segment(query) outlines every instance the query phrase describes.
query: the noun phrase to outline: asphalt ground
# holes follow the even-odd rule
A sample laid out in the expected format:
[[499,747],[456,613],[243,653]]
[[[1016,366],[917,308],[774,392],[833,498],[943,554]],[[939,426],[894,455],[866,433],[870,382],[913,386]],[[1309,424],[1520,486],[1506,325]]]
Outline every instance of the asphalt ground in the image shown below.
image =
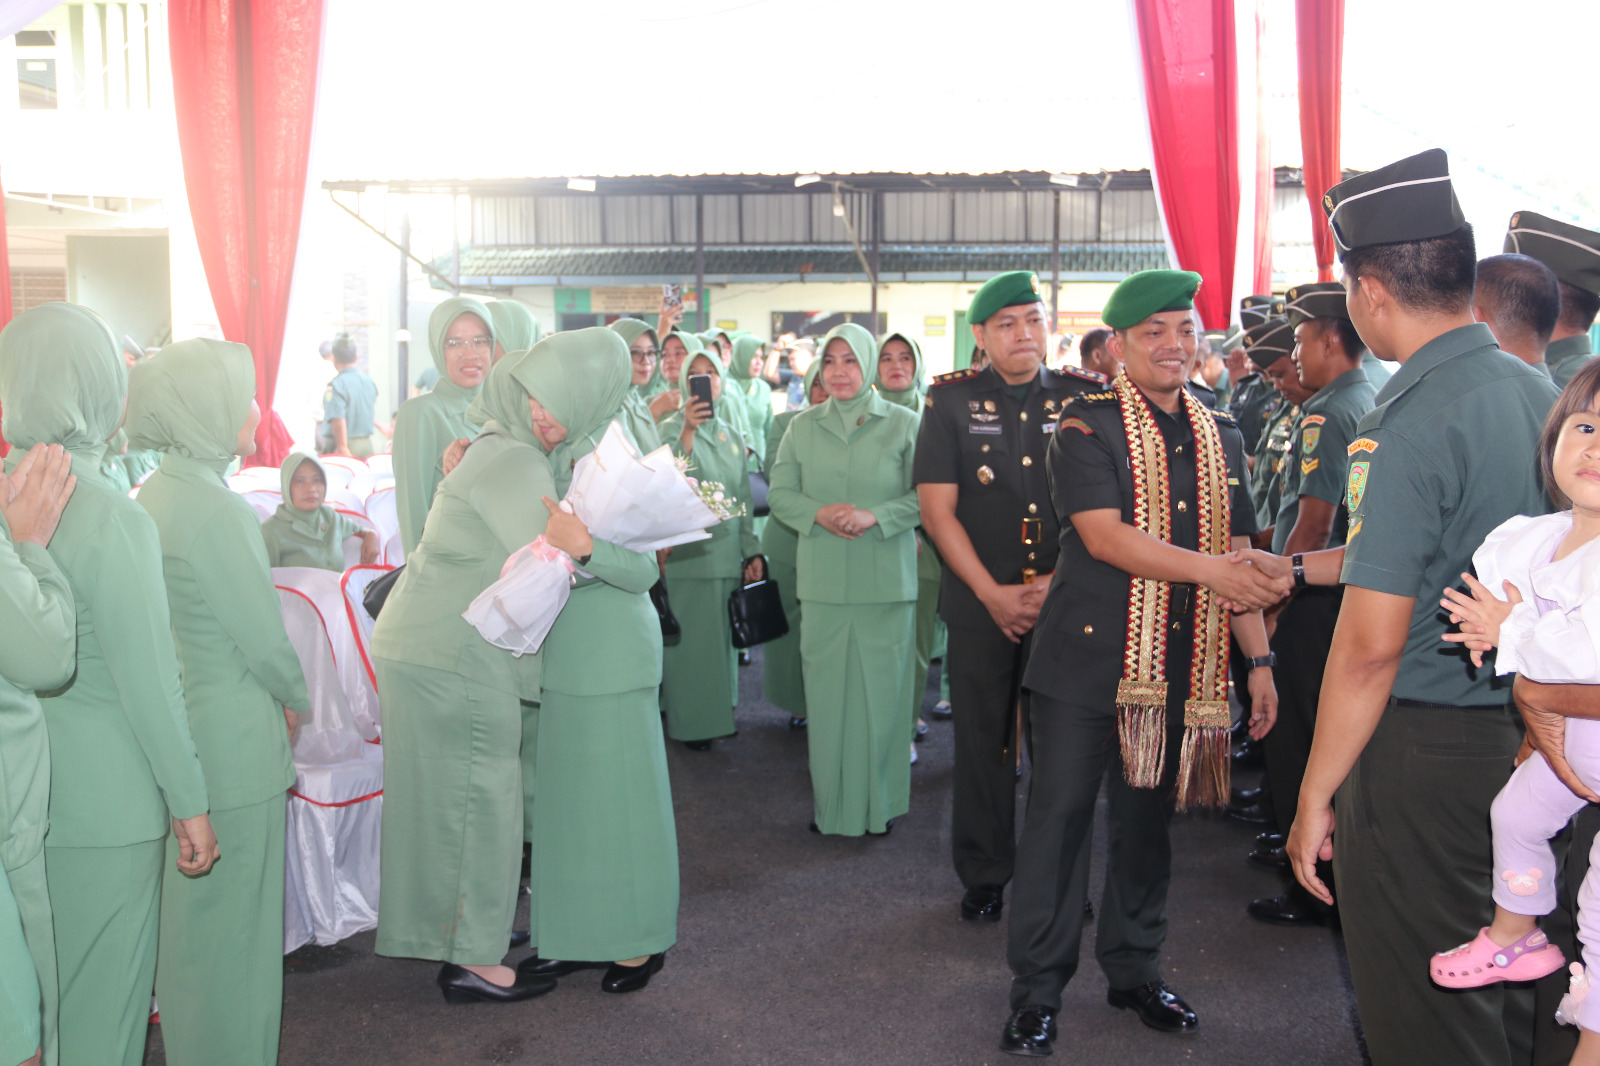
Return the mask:
[[[448,1006],[433,981],[437,963],[378,957],[371,931],[329,947],[306,946],[286,959],[281,1064],[493,1064],[767,1066],[790,1064],[981,1064],[1019,1061],[997,1050],[1009,1003],[1003,924],[968,924],[957,917],[961,887],[949,861],[951,725],[934,720],[912,773],[911,812],[884,838],[845,839],[811,834],[805,734],[787,729],[788,716],[760,699],[760,651],[743,671],[738,736],[699,754],[668,742],[680,847],[682,892],[678,942],[647,989],[631,995],[603,994],[598,971],[579,971],[540,999],[513,1005]],[[1083,944],[1084,965],[1066,990],[1054,1061],[1100,1065],[1357,1066],[1365,1061],[1341,941],[1328,928],[1274,928],[1247,917],[1246,901],[1280,891],[1278,876],[1244,861],[1255,829],[1217,815],[1188,814],[1173,822],[1174,870],[1164,976],[1200,1015],[1200,1029],[1190,1037],[1160,1034],[1105,1003],[1106,981],[1093,961],[1092,924]],[[1092,882],[1097,903],[1105,859],[1103,798]],[[159,1026],[152,1027],[145,1063],[164,1064]]]

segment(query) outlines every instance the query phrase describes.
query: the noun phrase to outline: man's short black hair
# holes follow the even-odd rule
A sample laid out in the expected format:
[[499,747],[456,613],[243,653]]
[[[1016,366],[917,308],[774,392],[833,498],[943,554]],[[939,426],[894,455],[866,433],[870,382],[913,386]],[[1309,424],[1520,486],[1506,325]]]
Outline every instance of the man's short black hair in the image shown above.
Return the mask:
[[1084,333],[1079,343],[1079,352],[1080,360],[1087,359],[1091,353],[1105,348],[1113,331],[1106,328],[1093,328]]
[[1561,307],[1560,286],[1555,274],[1540,261],[1522,254],[1502,254],[1485,258],[1478,263],[1474,302],[1494,319],[1522,336],[1529,336],[1542,345],[1547,343],[1556,326]]
[[1475,278],[1476,254],[1471,224],[1467,224],[1444,236],[1415,241],[1365,246],[1348,251],[1342,259],[1345,277],[1371,276],[1381,282],[1403,309],[1419,314],[1457,314],[1470,311]]
[[1350,319],[1337,317],[1311,319],[1322,332],[1325,337],[1331,335],[1337,338],[1347,356],[1358,357],[1365,351],[1365,345]]
[[1559,323],[1563,329],[1574,333],[1587,332],[1593,325],[1600,312],[1600,296],[1562,281],[1559,285],[1560,305]]

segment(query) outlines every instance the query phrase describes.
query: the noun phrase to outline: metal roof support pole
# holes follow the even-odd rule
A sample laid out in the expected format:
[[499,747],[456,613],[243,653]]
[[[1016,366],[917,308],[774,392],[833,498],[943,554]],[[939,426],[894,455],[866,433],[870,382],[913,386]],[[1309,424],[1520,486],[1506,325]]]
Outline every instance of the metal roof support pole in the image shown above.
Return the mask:
[[1059,321],[1059,308],[1061,261],[1060,231],[1061,227],[1061,191],[1055,188],[1052,192],[1053,202],[1052,263],[1051,332],[1056,332]]
[[409,276],[411,229],[408,196],[404,196],[400,223],[399,302],[396,353],[397,381],[396,395],[402,403],[409,394]]
[[869,282],[871,287],[870,314],[871,327],[874,335],[878,334],[878,280],[881,263],[880,259],[882,230],[882,209],[883,195],[881,191],[874,191],[871,196],[869,203],[871,214],[869,229],[869,253],[870,271]]
[[450,200],[452,241],[450,282],[453,295],[459,296],[461,291],[460,280],[460,271],[461,249],[458,221],[459,217],[459,206],[458,193],[453,191],[449,194]]
[[704,277],[705,270],[703,211],[703,194],[697,193],[695,197],[695,263],[697,302],[696,323],[697,331],[702,332],[709,328]]

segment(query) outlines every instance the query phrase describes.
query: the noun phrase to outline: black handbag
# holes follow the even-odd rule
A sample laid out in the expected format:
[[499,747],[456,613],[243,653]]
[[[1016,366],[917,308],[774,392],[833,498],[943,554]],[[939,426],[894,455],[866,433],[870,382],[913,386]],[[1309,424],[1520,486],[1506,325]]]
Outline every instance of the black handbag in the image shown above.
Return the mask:
[[777,582],[767,579],[736,588],[729,598],[728,609],[733,647],[744,649],[778,639],[789,632],[789,625],[781,602]]
[[769,480],[764,471],[758,469],[749,473],[749,480],[751,493],[750,512],[752,517],[767,517],[770,512],[768,497],[770,485]]
[[670,646],[678,643],[681,638],[681,627],[672,610],[668,597],[667,589],[663,578],[658,580],[649,591],[649,597],[658,615],[664,645]]
[[376,620],[390,593],[405,568],[403,564],[372,581],[363,592],[362,604],[369,616]]

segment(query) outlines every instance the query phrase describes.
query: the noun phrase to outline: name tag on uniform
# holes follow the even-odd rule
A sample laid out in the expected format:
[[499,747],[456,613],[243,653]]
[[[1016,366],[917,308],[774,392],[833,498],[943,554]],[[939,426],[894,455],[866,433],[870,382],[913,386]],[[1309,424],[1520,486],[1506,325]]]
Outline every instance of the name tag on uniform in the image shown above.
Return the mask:
[[1002,431],[1002,426],[995,424],[969,423],[969,433],[980,434],[988,434],[999,435]]

